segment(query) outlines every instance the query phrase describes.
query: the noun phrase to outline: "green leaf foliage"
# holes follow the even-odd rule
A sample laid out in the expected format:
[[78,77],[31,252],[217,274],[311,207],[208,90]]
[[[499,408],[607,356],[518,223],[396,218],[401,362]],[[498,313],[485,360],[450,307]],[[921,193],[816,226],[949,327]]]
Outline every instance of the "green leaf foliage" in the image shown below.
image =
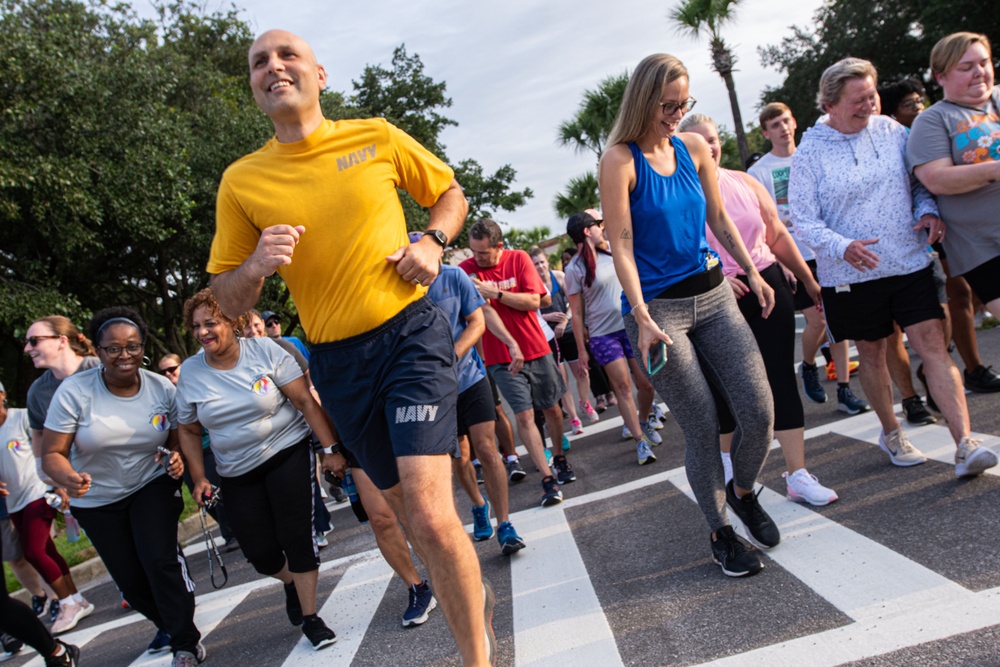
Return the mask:
[[1000,43],[1000,3],[971,0],[827,0],[814,14],[814,28],[792,26],[792,33],[779,43],[757,49],[763,65],[778,69],[786,75],[782,86],[766,89],[762,95],[762,103],[781,101],[788,105],[797,119],[800,135],[823,113],[815,106],[819,80],[825,69],[844,57],[851,56],[870,60],[878,69],[880,82],[891,82],[906,76],[922,80],[932,99],[940,99],[940,91],[929,74],[929,57],[934,44],[943,37],[958,30],[986,33],[993,44]]

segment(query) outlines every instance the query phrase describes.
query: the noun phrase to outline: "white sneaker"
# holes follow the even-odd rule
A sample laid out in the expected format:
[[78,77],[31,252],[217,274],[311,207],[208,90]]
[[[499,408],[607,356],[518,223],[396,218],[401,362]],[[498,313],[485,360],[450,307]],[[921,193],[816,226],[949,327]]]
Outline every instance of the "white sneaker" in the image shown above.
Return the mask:
[[791,500],[797,502],[805,502],[815,506],[824,506],[839,499],[836,492],[821,485],[816,477],[808,472],[804,467],[791,474],[787,472],[782,474],[786,481],[787,497]]
[[881,433],[879,439],[879,447],[890,456],[891,461],[895,466],[905,467],[917,465],[926,462],[926,457],[909,442],[901,428],[898,428],[890,433]]
[[623,440],[633,439],[631,438],[633,437],[631,432],[628,428],[627,426],[623,426],[622,429],[622,434],[621,436]]
[[648,424],[657,430],[661,430],[665,427],[655,413],[649,414]]
[[662,439],[655,427],[660,423],[655,418],[651,417],[648,421],[641,421],[640,423],[643,432],[652,445],[655,446],[662,444]]
[[580,400],[579,404],[581,411],[590,423],[595,423],[599,420],[599,416],[594,408],[589,401]]
[[637,451],[638,463],[640,466],[657,461],[656,457],[653,453],[647,438],[644,438],[637,442]]
[[51,633],[54,635],[66,632],[76,627],[79,622],[94,611],[94,605],[85,600],[81,603],[77,603],[71,599],[67,602],[61,603],[58,615],[51,627]]
[[955,469],[956,477],[970,477],[978,475],[988,469],[997,465],[998,459],[995,453],[979,445],[982,442],[967,436],[961,439],[955,454]]
[[655,418],[660,422],[664,422],[666,418],[666,414],[663,408],[659,404],[654,402],[653,410]]
[[720,453],[724,470],[724,479],[726,486],[733,478],[733,466],[731,457],[729,453]]

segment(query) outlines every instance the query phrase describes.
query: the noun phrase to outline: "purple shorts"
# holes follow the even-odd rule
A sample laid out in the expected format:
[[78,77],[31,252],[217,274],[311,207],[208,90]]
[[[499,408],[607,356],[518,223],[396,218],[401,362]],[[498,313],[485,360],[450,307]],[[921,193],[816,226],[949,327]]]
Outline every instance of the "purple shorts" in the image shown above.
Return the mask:
[[603,367],[621,358],[634,359],[634,354],[624,329],[607,335],[592,337],[589,342],[594,357],[598,364]]

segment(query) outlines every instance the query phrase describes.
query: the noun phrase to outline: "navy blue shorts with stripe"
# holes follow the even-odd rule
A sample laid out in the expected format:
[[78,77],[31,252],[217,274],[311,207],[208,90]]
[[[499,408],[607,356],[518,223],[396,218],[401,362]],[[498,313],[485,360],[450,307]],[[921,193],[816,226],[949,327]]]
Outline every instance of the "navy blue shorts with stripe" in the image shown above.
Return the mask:
[[400,482],[396,457],[419,455],[457,454],[457,377],[454,345],[447,317],[432,301],[424,298],[408,306],[377,329],[340,341],[313,345],[310,361],[310,375],[324,407],[331,416],[344,445],[349,448],[373,482],[379,489],[388,489]]

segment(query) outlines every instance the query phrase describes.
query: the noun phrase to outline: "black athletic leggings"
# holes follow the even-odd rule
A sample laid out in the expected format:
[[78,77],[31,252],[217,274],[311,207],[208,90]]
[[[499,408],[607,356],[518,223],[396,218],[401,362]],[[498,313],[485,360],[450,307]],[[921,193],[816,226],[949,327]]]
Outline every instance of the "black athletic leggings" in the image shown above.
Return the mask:
[[[762,311],[755,295],[751,291],[738,299],[737,303],[755,338],[763,360],[774,403],[774,431],[804,428],[804,414],[794,367],[795,335],[795,309],[793,296],[779,264],[775,263],[760,272],[763,279],[775,290],[775,308],[766,320],[761,315]],[[736,425],[727,404],[712,386],[720,424],[720,433],[726,434],[735,432]],[[745,276],[738,276],[743,282],[747,283]]]
[[229,520],[243,552],[258,573],[274,577],[287,563],[290,573],[304,573],[316,570],[320,562],[313,527],[315,464],[309,437],[302,441],[282,450],[247,473],[233,477],[222,477],[222,496],[226,500]]
[[90,508],[72,507],[73,514],[86,532],[117,586],[130,606],[171,636],[171,650],[195,652],[201,636],[194,623],[194,606],[193,585],[177,543],[177,522],[182,511],[181,480],[175,480],[164,474],[154,479],[127,497],[103,506]]
[[[0,599],[0,631],[10,635],[34,648],[42,656],[50,656],[56,650],[56,643],[49,632],[36,616],[31,608],[16,600],[10,598],[4,585]],[[3,562],[2,553],[2,544],[0,544],[0,562]]]

